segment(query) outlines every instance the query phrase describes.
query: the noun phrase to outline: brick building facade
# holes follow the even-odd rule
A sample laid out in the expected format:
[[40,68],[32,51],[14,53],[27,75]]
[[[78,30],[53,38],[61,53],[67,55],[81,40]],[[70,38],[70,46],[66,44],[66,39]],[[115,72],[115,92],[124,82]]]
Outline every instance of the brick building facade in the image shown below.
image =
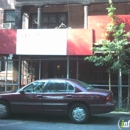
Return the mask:
[[[8,47],[10,42],[5,40],[4,44],[0,41],[0,46],[4,46],[0,49],[1,61],[0,68],[1,72],[0,76],[1,76],[1,85],[5,91],[16,86],[19,88],[23,85],[28,83],[34,80],[43,78],[48,77],[48,78],[59,77],[76,78],[84,81],[94,85],[97,87],[108,87],[108,75],[105,67],[96,67],[91,63],[84,61],[84,57],[91,54],[90,53],[83,51],[83,47],[80,45],[92,45],[87,48],[91,48],[96,40],[100,39],[100,29],[96,28],[96,23],[101,22],[107,24],[107,11],[106,9],[109,5],[107,0],[91,0],[87,1],[81,0],[56,0],[54,3],[54,0],[17,0],[0,0],[0,24],[2,29],[1,32],[1,38],[7,39],[3,34],[10,34],[7,38],[11,38],[10,40],[14,39],[11,43],[14,42],[13,47],[10,43],[10,50]],[[128,20],[130,12],[130,0],[113,0],[117,15],[125,15],[127,22],[128,27],[130,22]],[[67,54],[66,52],[61,54],[57,52],[63,48],[57,44],[52,47],[57,51],[52,53],[48,50],[49,53],[45,53],[45,49],[48,45],[52,46],[50,38],[54,40],[54,44],[59,40],[54,37],[58,36],[64,38],[60,42],[68,47]],[[112,78],[112,84],[114,87],[118,87],[118,77],[116,73],[113,73]],[[128,84],[128,75],[123,75],[123,84],[124,86]],[[17,45],[23,45],[28,42],[28,51],[25,51],[26,47],[21,48]],[[23,40],[20,34],[26,34],[27,39],[23,41]],[[44,42],[43,53],[38,51],[42,46],[43,40]],[[64,35],[60,35],[60,33],[55,31],[58,28]],[[9,73],[12,73],[12,79],[7,78]],[[43,33],[38,39],[38,33],[39,35],[41,31]],[[67,30],[67,31],[63,33],[60,29]],[[42,38],[44,33],[47,38]],[[36,34],[37,38],[33,38],[34,34]],[[50,31],[47,36],[47,30],[51,30]],[[9,29],[7,33],[5,30],[6,28]],[[63,37],[66,33],[68,37]],[[75,50],[77,44],[79,48]],[[87,40],[83,40],[85,36]],[[4,73],[3,77],[1,75],[2,73]],[[10,29],[11,33],[8,33]],[[31,46],[36,47],[35,49]],[[62,29],[62,24],[64,25]],[[33,41],[30,40],[33,39]],[[71,51],[68,51],[70,49]]]

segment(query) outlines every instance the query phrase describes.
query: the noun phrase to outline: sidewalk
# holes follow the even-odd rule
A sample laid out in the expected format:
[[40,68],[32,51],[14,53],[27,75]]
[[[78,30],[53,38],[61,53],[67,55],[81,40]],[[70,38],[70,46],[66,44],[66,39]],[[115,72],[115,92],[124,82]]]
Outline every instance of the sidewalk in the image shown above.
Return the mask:
[[116,114],[126,114],[130,115],[130,112],[117,111],[113,111],[109,113]]

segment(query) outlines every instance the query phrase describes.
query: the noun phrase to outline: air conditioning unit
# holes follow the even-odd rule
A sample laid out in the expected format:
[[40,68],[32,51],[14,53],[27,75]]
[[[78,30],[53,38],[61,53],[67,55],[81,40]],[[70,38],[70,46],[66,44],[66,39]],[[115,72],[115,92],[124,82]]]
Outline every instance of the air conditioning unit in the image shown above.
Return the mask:
[[15,26],[11,23],[3,23],[2,25],[2,29],[13,29],[14,27]]

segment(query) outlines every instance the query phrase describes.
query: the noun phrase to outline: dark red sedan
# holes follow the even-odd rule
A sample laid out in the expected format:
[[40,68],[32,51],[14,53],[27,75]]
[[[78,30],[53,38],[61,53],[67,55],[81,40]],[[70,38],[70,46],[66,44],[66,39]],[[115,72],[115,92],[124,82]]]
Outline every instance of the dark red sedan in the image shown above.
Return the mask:
[[14,93],[1,93],[0,96],[0,118],[9,118],[10,115],[14,113],[33,113],[48,114],[46,113],[53,114],[67,114],[74,123],[84,123],[88,121],[89,117],[93,114],[107,113],[113,111],[115,108],[115,102],[113,99],[113,93],[110,91],[103,89],[97,89],[81,81],[74,79],[41,79],[43,80],[38,80],[31,83],[22,88],[16,92]]

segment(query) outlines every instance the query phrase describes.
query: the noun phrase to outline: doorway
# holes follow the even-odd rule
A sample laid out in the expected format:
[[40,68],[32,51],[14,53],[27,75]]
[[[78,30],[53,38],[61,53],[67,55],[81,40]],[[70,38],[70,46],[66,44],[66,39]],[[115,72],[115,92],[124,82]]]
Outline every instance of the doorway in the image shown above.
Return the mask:
[[67,71],[66,61],[62,60],[64,61],[57,61],[51,60],[53,61],[42,61],[41,70],[41,77],[44,78],[65,78],[66,76],[66,69]]

